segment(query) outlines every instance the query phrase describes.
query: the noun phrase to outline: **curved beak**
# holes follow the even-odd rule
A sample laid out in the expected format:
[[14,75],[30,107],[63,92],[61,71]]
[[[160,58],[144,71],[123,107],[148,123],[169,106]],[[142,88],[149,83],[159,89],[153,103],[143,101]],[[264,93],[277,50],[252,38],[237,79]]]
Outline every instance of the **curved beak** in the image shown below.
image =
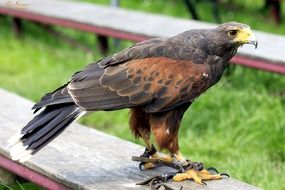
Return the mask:
[[255,36],[249,27],[245,27],[245,28],[240,29],[235,39],[233,40],[236,41],[242,44],[251,44],[255,46],[255,50],[257,48],[258,44],[257,40]]
[[254,34],[252,34],[248,39],[248,40],[247,44],[251,44],[255,46],[255,50],[257,48],[258,44],[258,42]]

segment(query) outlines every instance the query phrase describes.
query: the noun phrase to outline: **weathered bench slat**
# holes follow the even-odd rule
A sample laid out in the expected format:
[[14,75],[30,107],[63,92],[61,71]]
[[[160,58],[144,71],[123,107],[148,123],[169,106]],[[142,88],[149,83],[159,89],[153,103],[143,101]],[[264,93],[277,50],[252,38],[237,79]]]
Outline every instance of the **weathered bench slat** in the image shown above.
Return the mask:
[[[152,176],[169,172],[171,168],[162,167],[154,170],[142,171],[138,170],[138,163],[131,161],[131,156],[135,155],[139,155],[143,152],[144,148],[140,146],[83,126],[75,123],[70,127],[60,136],[29,161],[24,163],[25,166],[53,180],[73,189],[94,189],[103,190],[114,189],[118,190],[133,189],[148,189],[134,184]],[[30,109],[33,104],[32,102],[6,91],[0,89],[0,95],[1,99],[0,104],[0,153],[4,156],[8,157],[7,140],[28,121],[32,116]],[[230,178],[216,181],[207,182],[208,186],[202,186],[190,181],[172,184],[175,188],[183,185],[185,189],[198,190],[196,189],[223,190],[257,190],[258,188]],[[15,172],[15,167],[19,169],[19,165],[12,161],[8,162],[0,155],[0,165],[4,163],[6,169]],[[16,172],[17,174],[27,178],[27,175],[33,175],[27,179],[36,182],[39,180],[36,174],[31,174],[30,170],[25,170],[25,172]],[[53,183],[54,187],[58,187],[58,183]]]
[[[5,5],[4,0],[0,0],[0,13],[36,21],[78,29],[119,38],[127,39],[137,41],[152,37],[167,37],[172,36],[186,30],[198,28],[211,28],[216,26],[216,25],[204,22],[191,21],[189,20],[170,17],[127,10],[111,7],[101,6],[93,4],[71,1],[39,0],[25,0],[27,7],[26,9],[8,8],[3,5]],[[283,51],[285,48],[285,37],[278,35],[255,31],[259,44],[258,50],[254,50],[251,46],[245,46],[238,51],[238,56],[232,60],[240,64],[281,73],[285,73],[285,60]],[[275,64],[271,68],[269,64]],[[263,65],[268,64],[269,66]]]

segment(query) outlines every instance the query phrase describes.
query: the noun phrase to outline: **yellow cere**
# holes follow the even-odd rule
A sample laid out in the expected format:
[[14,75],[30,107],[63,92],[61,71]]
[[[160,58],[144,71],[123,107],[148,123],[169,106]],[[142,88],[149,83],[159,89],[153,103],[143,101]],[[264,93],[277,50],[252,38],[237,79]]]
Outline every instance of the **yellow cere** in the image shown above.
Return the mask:
[[253,33],[250,28],[241,28],[243,29],[239,29],[237,35],[234,40],[235,41],[242,43],[251,43],[252,41],[256,41],[256,39]]

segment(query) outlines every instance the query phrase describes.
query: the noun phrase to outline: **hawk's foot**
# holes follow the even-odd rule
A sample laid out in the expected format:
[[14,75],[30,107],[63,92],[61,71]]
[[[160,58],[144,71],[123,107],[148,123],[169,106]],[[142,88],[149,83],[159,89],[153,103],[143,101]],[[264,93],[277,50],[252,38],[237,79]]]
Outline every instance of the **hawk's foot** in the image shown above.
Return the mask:
[[158,153],[157,152],[154,146],[152,144],[152,147],[150,151],[148,148],[146,148],[144,153],[141,156],[137,157],[133,156],[132,159],[133,161],[137,161],[141,162],[139,166],[139,167],[141,170],[146,169],[151,169],[159,165],[167,165],[171,167],[173,161],[173,157],[169,155],[165,156],[163,156]]
[[219,173],[214,174],[209,171],[215,171],[216,173],[216,169],[210,168],[212,169],[206,170],[207,169],[198,170],[194,169],[190,169],[182,173],[177,173],[173,178],[174,181],[181,181],[185,180],[190,179],[194,180],[196,183],[201,184],[207,184],[203,181],[210,180],[218,180],[223,178],[223,176],[225,176],[229,177],[229,175],[224,173],[218,174]]

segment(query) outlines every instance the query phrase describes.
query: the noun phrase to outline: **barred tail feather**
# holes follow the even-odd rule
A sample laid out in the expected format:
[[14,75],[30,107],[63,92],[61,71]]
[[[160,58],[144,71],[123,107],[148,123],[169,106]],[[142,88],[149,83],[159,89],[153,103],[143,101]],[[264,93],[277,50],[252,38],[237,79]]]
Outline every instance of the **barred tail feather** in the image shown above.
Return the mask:
[[64,129],[81,116],[85,114],[85,111],[84,111],[74,103],[69,103],[65,104],[52,105],[48,106],[44,109],[29,122],[20,132],[9,139],[8,143],[10,147],[10,155],[13,160],[19,160],[20,162],[24,162],[31,158],[31,156],[37,152],[46,145],[59,135]]

